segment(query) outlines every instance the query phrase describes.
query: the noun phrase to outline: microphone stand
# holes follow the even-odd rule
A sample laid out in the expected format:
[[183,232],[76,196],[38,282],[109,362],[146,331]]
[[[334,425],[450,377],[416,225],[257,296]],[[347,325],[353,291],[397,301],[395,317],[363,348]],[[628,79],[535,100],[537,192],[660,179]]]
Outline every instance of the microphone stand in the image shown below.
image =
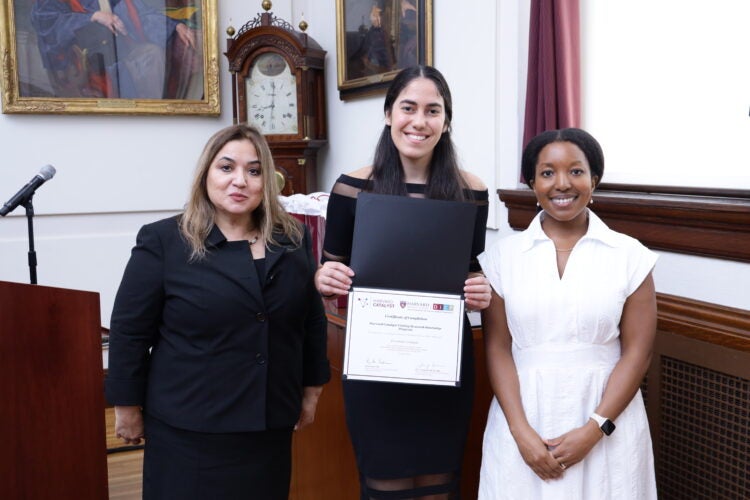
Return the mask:
[[26,208],[26,213],[28,229],[29,248],[28,255],[28,262],[30,270],[30,284],[37,284],[37,275],[36,271],[37,261],[34,245],[33,220],[34,212],[32,203],[33,193],[22,205]]

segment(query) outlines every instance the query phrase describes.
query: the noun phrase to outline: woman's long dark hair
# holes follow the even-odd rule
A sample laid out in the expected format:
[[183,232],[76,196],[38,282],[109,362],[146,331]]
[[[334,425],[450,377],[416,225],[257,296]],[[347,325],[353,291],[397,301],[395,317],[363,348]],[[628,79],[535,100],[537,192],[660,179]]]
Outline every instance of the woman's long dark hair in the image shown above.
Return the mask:
[[[411,81],[418,78],[426,78],[432,81],[443,99],[447,127],[433,150],[425,192],[426,198],[462,201],[466,199],[468,186],[460,172],[454,146],[450,134],[450,128],[452,116],[452,99],[448,85],[441,73],[433,67],[420,65],[407,68],[399,72],[392,82],[387,92],[384,104],[384,112],[389,115],[398,96]],[[372,171],[370,175],[373,192],[385,194],[407,195],[404,173],[399,154],[391,136],[391,126],[385,125],[381,133],[375,152]]]

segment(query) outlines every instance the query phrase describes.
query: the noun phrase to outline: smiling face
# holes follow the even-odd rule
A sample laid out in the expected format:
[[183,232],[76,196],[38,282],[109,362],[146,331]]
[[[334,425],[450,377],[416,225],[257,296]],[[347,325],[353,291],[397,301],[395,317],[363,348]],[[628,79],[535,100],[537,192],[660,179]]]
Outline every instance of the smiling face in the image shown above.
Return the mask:
[[219,151],[209,166],[206,179],[206,185],[208,196],[216,211],[216,218],[231,221],[249,221],[252,213],[261,203],[263,196],[263,182],[261,166],[255,147],[249,139],[228,141]]
[[585,208],[591,199],[594,188],[597,182],[596,176],[592,177],[590,167],[586,157],[579,147],[570,142],[559,141],[548,144],[540,151],[535,168],[534,182],[532,186],[539,204],[549,217],[559,222],[585,222],[586,218]]
[[413,80],[403,88],[394,102],[391,110],[386,113],[386,124],[391,127],[391,137],[398,151],[404,167],[413,167],[424,168],[429,165],[435,147],[442,135],[448,128],[446,117],[444,101],[433,81],[427,78],[421,77]]

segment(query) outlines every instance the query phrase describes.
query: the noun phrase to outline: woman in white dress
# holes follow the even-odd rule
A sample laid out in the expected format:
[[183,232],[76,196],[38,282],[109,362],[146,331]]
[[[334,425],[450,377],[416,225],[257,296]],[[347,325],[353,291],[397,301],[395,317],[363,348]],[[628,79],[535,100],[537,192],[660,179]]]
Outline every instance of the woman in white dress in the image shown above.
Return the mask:
[[526,230],[503,239],[478,258],[494,290],[491,306],[483,312],[488,370],[494,394],[484,438],[479,498],[484,500],[555,499],[657,499],[649,426],[639,388],[650,361],[656,326],[656,302],[652,271],[657,256],[633,238],[609,229],[588,207],[603,173],[604,159],[600,145],[590,134],[578,128],[544,132],[530,141],[523,153],[522,174],[534,192],[541,210]]

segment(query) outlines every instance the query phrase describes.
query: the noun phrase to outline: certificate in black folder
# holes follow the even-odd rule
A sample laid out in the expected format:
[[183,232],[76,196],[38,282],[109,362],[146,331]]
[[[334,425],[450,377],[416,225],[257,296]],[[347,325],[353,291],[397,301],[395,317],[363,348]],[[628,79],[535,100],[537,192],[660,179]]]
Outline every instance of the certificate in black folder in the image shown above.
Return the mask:
[[349,296],[343,375],[347,379],[453,386],[460,385],[461,351],[463,324],[463,308],[462,291],[468,271],[477,206],[467,203],[364,193],[358,196],[350,267],[355,271],[354,286]]
[[463,285],[468,273],[476,214],[476,204],[459,202],[367,193],[360,193],[357,200],[352,252],[349,265],[355,271],[354,286],[458,294],[462,294]]

